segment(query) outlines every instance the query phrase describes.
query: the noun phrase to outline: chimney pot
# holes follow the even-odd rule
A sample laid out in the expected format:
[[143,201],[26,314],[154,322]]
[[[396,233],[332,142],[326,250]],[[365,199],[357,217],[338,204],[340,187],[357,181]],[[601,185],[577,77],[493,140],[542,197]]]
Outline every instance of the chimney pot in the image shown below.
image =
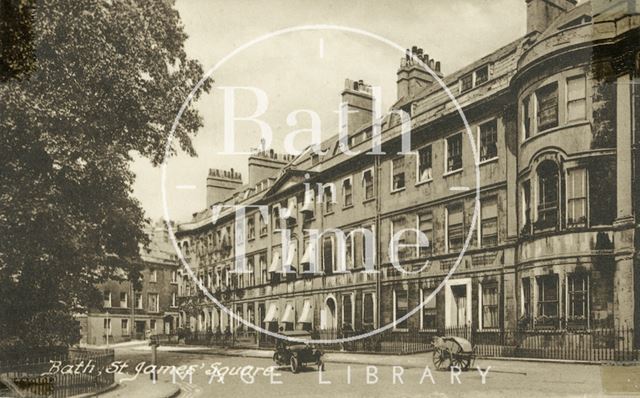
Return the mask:
[[440,72],[441,70],[441,65],[440,61],[437,61],[435,65],[435,70],[436,72]]

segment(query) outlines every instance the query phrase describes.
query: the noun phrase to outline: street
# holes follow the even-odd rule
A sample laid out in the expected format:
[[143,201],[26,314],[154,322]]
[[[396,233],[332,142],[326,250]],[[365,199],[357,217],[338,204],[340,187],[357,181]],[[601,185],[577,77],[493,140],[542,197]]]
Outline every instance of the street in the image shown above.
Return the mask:
[[[401,357],[385,358],[389,365],[350,364],[330,362],[326,364],[326,370],[320,374],[314,365],[297,374],[292,374],[288,368],[277,368],[271,373],[273,363],[270,359],[223,356],[199,353],[186,353],[165,351],[158,354],[158,366],[191,366],[194,370],[191,381],[183,372],[183,378],[175,377],[181,389],[181,397],[220,396],[258,396],[262,397],[311,396],[340,396],[359,397],[418,396],[445,397],[472,396],[476,397],[515,396],[600,396],[616,391],[624,391],[624,382],[629,377],[638,377],[638,367],[606,367],[587,365],[513,361],[477,360],[476,367],[459,375],[446,371],[434,371],[429,355],[422,366],[407,366]],[[138,377],[149,380],[149,375],[144,374],[146,366],[150,363],[150,353],[127,348],[116,350],[116,360],[127,361],[129,378],[140,372]],[[172,376],[166,368],[160,368],[159,382],[172,382]],[[153,385],[149,381],[148,391],[152,393]],[[483,385],[483,372],[486,378]],[[393,363],[397,358],[398,364]]]

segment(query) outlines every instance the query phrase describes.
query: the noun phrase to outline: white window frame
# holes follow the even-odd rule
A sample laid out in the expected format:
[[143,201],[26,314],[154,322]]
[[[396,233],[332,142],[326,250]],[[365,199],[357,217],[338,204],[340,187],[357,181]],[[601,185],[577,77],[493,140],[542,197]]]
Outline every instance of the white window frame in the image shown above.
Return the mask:
[[157,271],[156,269],[152,269],[150,273],[150,282],[157,283]]
[[[106,335],[112,336],[112,318],[108,317],[105,317],[103,323],[103,328],[105,332],[105,336]],[[106,327],[104,326],[105,322],[107,326]]]
[[172,292],[171,299],[171,306],[172,308],[176,308],[177,306],[177,296],[176,292]]
[[[423,331],[435,331],[438,329],[436,328],[432,328],[426,329],[424,325],[424,317],[425,305],[422,305],[422,304],[426,298],[425,295],[425,290],[431,290],[433,291],[435,289],[430,289],[420,288],[420,303],[421,307],[420,312],[420,330]],[[435,301],[436,307],[436,311],[437,313],[437,300],[436,295],[434,295],[433,300]],[[436,318],[437,318],[437,314],[436,313]]]
[[171,284],[177,284],[178,282],[178,277],[176,269],[171,272]]
[[[395,287],[393,290],[393,323],[394,321],[393,330],[396,331],[408,331],[408,326],[410,317],[407,318],[405,322],[407,323],[407,327],[404,328],[398,327],[396,308],[397,306],[397,295]],[[405,290],[405,288],[400,289],[407,292],[407,299],[408,301],[409,295],[408,286]],[[409,307],[409,303],[407,302],[407,314],[411,311]]]
[[[580,122],[588,120],[588,100],[587,102],[588,94],[588,84],[587,77],[585,73],[580,73],[576,74],[570,75],[564,79],[565,89],[564,103],[565,107],[565,124],[574,123]],[[569,119],[569,93],[568,89],[569,85],[569,80],[581,79],[580,78],[584,79],[584,91],[585,95],[582,100],[584,101],[584,115],[582,118],[574,119]],[[579,100],[573,100],[574,102]]]
[[[130,334],[129,319],[127,318],[122,318],[121,321],[121,335],[125,336],[129,336]],[[126,327],[122,328],[123,323],[126,324]]]
[[[363,202],[366,201],[371,200],[375,198],[375,178],[374,169],[375,168],[371,167],[362,171],[361,175],[361,179],[363,191]],[[372,196],[368,198],[366,195],[367,195],[367,191],[365,181],[365,176],[367,172],[370,172],[371,176],[372,184],[372,192],[373,190]]]
[[103,307],[110,308],[114,307],[113,306],[112,297],[112,292],[110,291],[108,291],[108,305],[104,305],[105,300],[104,299],[104,290],[103,292]]
[[[416,151],[416,185],[418,185],[426,183],[433,181],[433,146],[431,143],[420,148]],[[421,179],[420,170],[420,151],[427,148],[431,148],[431,176],[428,178],[423,180]]]
[[[322,206],[323,214],[327,215],[329,214],[333,214],[335,211],[336,199],[335,201],[336,195],[336,189],[334,183],[325,183],[322,188]],[[329,188],[330,196],[329,200],[331,204],[331,209],[329,212],[327,209],[327,204],[328,204],[326,196],[326,189]]]
[[[144,308],[143,301],[143,297],[142,292],[138,292],[134,293],[134,304],[136,308],[137,309],[142,309]],[[137,297],[140,297],[140,299],[138,302]]]
[[444,171],[443,176],[451,175],[462,172],[464,168],[464,161],[460,168],[448,171],[448,156],[449,158],[448,149],[448,140],[452,137],[457,135],[461,135],[461,157],[463,157],[462,154],[463,147],[462,132],[456,132],[451,134],[444,138]]
[[[483,205],[487,199],[494,199],[496,203],[496,246],[500,244],[500,229],[499,231],[500,216],[499,212],[497,208],[498,204],[498,193],[490,194],[484,197],[481,197],[479,205],[479,216],[476,223],[478,248],[482,248],[482,224],[484,220],[484,215],[482,209],[483,209]],[[520,191],[523,191],[522,186]],[[524,192],[521,193],[524,195]],[[464,228],[464,222],[463,225]]]
[[500,324],[499,316],[501,306],[500,303],[500,287],[498,282],[491,282],[489,283],[494,284],[498,287],[497,296],[498,294],[497,300],[498,322],[498,326],[489,328],[486,328],[483,323],[483,308],[484,304],[483,301],[483,297],[484,283],[480,282],[478,285],[478,329],[481,330],[491,331],[492,330],[499,330],[500,327],[499,322]]
[[[405,155],[401,154],[392,158],[390,161],[390,192],[393,193],[400,192],[405,190],[407,185],[406,170],[406,160]],[[399,159],[401,156],[403,159],[403,165],[405,166],[405,170],[403,171],[404,175],[404,186],[400,188],[394,189],[394,185],[393,182],[395,173],[394,160]]]
[[[352,176],[351,176],[344,178],[341,183],[342,197],[342,201],[343,201],[342,205],[343,209],[352,207],[354,203],[353,199],[354,193],[354,189]],[[348,180],[351,188],[351,203],[349,204],[346,203],[346,197],[345,182],[347,182]]]
[[[586,330],[590,330],[591,326],[591,291],[590,287],[591,277],[590,273],[586,275],[586,307],[585,311],[586,321]],[[570,299],[569,296],[569,285],[568,281],[570,275],[574,275],[577,273],[575,271],[565,273],[565,284],[564,282],[565,289],[565,306],[564,317],[565,325],[568,325],[569,313],[570,309],[569,304]]]
[[159,312],[160,308],[159,303],[159,294],[157,293],[148,293],[148,304],[150,304],[150,298],[151,296],[155,296],[156,299],[155,304],[155,308],[148,308],[148,311],[151,312]]
[[[492,117],[484,120],[478,123],[476,129],[476,148],[478,148],[478,164],[480,165],[498,160],[499,159],[498,142],[499,137],[498,130],[498,117]],[[496,156],[483,160],[480,159],[481,141],[481,126],[488,123],[494,121],[495,121],[496,127]]]
[[[570,229],[575,228],[577,224],[569,224],[569,199],[568,195],[569,183],[569,175],[571,171],[583,170],[583,180],[585,196],[585,223],[584,227],[589,227],[589,218],[590,213],[589,202],[590,197],[589,196],[589,175],[588,168],[584,167],[577,166],[575,167],[565,167],[564,173],[565,185],[564,199],[565,219],[566,228]],[[573,190],[575,198],[575,186]]]
[[[279,203],[277,204],[272,205],[272,214],[271,218],[273,219],[273,232],[275,233],[279,233],[282,228],[281,206]],[[277,219],[276,217],[276,213],[275,211],[277,208]]]
[[372,299],[373,309],[372,308],[373,322],[373,328],[377,328],[378,326],[378,322],[376,309],[377,303],[376,293],[372,291],[364,291],[362,293],[361,308],[361,312],[362,316],[361,323],[364,324],[365,304],[365,296],[367,295],[371,295]]
[[[128,293],[126,292],[120,292],[121,295],[120,300],[120,307],[123,308],[128,308]],[[124,305],[123,307],[122,293],[124,293]]]
[[[432,208],[425,208],[418,211],[415,218],[416,222],[416,231],[423,232],[420,228],[420,215],[427,213],[431,213],[431,222],[432,226],[431,233],[431,237],[427,236],[429,246],[428,246],[431,250],[432,256],[435,252],[433,244],[435,239],[434,216],[434,212]],[[419,242],[418,234],[416,234],[416,243],[415,241],[416,249],[416,258],[420,258],[420,250],[421,248]]]
[[355,293],[351,292],[353,293],[346,294],[342,294],[341,297],[341,323],[343,326],[345,321],[344,316],[345,312],[344,310],[344,306],[345,298],[349,298],[351,302],[351,326],[355,331],[355,296],[354,298]]

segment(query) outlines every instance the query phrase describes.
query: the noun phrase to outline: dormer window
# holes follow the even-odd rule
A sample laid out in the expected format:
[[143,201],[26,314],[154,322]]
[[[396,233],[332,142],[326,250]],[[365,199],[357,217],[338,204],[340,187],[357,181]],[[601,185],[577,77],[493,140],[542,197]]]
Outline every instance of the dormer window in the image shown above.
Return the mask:
[[473,85],[477,86],[486,82],[489,80],[489,65],[487,64],[482,67],[474,72],[475,74],[475,84]]
[[459,83],[460,93],[463,93],[488,81],[490,73],[489,64],[486,64],[481,67],[465,75],[460,78]]
[[460,92],[464,92],[469,90],[473,88],[473,73],[472,75],[471,73],[464,76],[460,79]]

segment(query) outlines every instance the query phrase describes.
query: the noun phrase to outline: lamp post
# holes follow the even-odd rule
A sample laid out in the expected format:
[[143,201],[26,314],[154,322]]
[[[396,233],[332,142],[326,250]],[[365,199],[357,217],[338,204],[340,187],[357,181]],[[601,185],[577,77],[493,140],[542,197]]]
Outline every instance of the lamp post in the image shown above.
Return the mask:
[[111,325],[109,315],[110,315],[108,311],[106,313],[107,326],[106,331],[106,345],[108,349],[109,347],[109,336],[111,329]]

